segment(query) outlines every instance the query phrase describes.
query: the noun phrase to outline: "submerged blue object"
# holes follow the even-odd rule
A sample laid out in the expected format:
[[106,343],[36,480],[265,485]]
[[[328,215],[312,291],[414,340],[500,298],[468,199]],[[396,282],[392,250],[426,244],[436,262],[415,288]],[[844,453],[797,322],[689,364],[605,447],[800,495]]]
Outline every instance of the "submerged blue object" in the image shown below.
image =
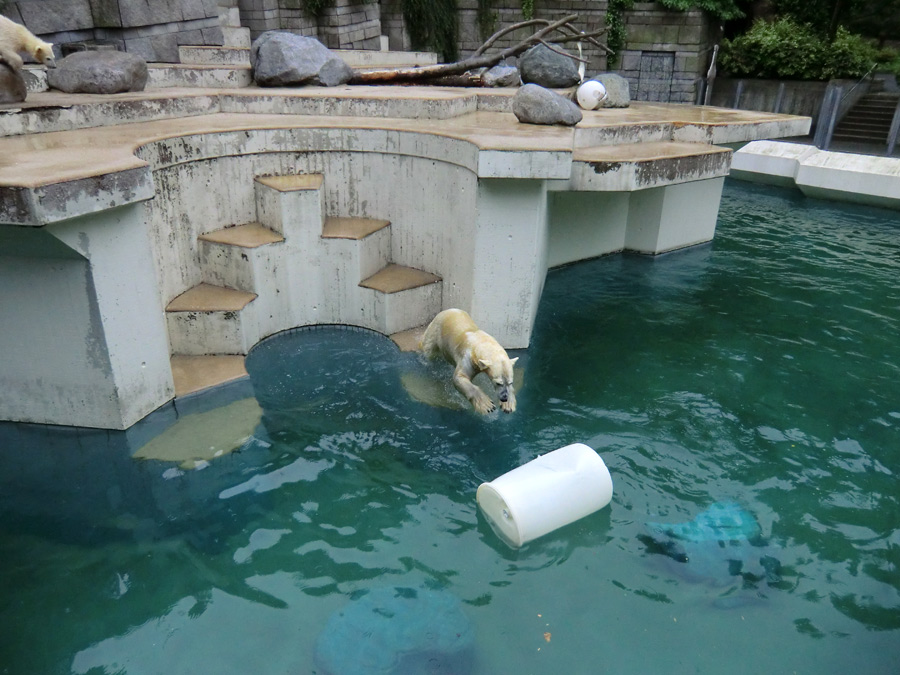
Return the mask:
[[663,555],[666,568],[687,581],[721,587],[735,584],[735,577],[743,578],[742,585],[753,587],[763,579],[770,585],[780,582],[780,563],[770,555],[761,535],[761,528],[754,515],[736,502],[718,502],[701,512],[691,521],[670,524],[651,522],[645,524],[651,535],[639,537],[650,553]]
[[329,619],[316,641],[315,664],[326,675],[399,675],[409,673],[464,675],[471,671],[474,655],[474,629],[462,610],[460,601],[452,593],[408,588],[388,587],[374,590],[351,602]]
[[761,535],[761,528],[753,515],[736,502],[717,502],[688,522],[669,524],[647,522],[646,526],[654,535],[669,537],[681,541],[698,543],[711,541],[730,542],[755,540]]

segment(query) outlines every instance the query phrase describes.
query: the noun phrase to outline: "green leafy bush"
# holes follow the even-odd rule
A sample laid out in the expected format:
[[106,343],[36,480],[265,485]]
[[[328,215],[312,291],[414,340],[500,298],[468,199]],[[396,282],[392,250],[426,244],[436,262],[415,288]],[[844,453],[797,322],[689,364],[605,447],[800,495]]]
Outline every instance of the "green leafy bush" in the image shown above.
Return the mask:
[[774,79],[823,80],[837,78],[857,78],[866,74],[877,59],[878,51],[870,41],[839,28],[833,42],[828,43],[817,33],[808,26],[799,24],[789,18],[781,18],[772,22],[756,21],[748,32],[731,40],[723,41],[720,64],[721,70],[734,77],[744,77]]

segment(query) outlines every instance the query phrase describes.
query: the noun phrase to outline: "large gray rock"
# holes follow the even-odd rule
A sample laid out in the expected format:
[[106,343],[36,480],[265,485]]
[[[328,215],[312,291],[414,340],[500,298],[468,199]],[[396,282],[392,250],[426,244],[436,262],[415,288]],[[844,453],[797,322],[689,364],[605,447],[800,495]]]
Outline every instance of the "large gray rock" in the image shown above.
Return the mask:
[[523,83],[531,83],[550,88],[564,88],[576,85],[580,80],[576,61],[561,54],[557,53],[543,45],[536,45],[523,54],[519,61],[519,66],[521,77]]
[[337,86],[348,82],[353,75],[352,69],[319,41],[313,38],[280,31],[270,31],[263,34],[252,43],[250,56],[255,82],[261,86],[286,86],[309,85]]
[[582,120],[582,113],[579,107],[571,100],[538,85],[530,83],[520,88],[513,97],[512,108],[514,114],[520,122],[533,124],[574,126]]
[[482,81],[485,87],[517,87],[520,83],[520,75],[518,69],[514,66],[502,64],[497,64],[482,74]]
[[57,62],[57,67],[47,71],[49,87],[70,93],[110,94],[133,91],[142,91],[147,83],[148,71],[146,62],[136,55],[117,51],[85,51],[71,54]]
[[600,102],[600,108],[626,108],[630,106],[630,90],[628,80],[618,74],[610,73],[601,73],[589,79],[591,79],[602,83],[606,90],[606,98]]
[[21,74],[9,66],[5,63],[0,63],[0,104],[21,102],[25,100],[27,94],[27,90],[25,82]]

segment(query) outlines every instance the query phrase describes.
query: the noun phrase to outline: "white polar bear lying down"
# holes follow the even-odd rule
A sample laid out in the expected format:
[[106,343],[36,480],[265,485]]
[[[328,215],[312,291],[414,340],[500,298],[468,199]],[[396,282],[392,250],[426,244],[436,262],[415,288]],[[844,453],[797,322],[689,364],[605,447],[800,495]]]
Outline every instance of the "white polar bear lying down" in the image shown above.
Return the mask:
[[23,61],[19,53],[27,53],[41,63],[52,67],[54,63],[53,45],[38,38],[25,27],[5,17],[0,14],[0,62],[4,62],[17,71],[23,67]]
[[485,414],[495,411],[495,404],[484,392],[472,383],[472,378],[481,372],[485,372],[495,386],[502,410],[509,414],[517,408],[513,384],[513,366],[518,358],[510,359],[506,352],[494,338],[478,328],[472,319],[465,311],[458,309],[448,309],[439,313],[428,326],[422,339],[421,348],[424,354],[431,358],[440,355],[456,367],[452,380],[457,390],[464,395],[479,413]]

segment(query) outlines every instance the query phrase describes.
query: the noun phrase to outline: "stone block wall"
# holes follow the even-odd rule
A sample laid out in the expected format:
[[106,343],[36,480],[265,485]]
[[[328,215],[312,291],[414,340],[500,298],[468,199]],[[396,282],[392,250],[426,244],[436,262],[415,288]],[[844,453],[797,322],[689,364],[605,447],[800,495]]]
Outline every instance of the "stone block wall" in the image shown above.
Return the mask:
[[239,0],[242,25],[249,28],[253,39],[266,30],[285,30],[308,36],[316,37],[329,48],[352,49],[379,49],[382,31],[380,6],[375,2],[365,2],[361,0],[336,0],[318,17],[311,16],[306,10],[304,0]]
[[[627,42],[615,71],[630,80],[632,99],[691,103],[695,101],[699,78],[704,76],[709,65],[712,32],[709,21],[701,11],[678,12],[668,11],[658,3],[635,3],[633,10],[626,13]],[[579,14],[576,27],[587,32],[604,28],[608,2],[602,0],[535,0],[535,16],[542,19],[555,20],[570,14]],[[459,44],[461,57],[469,55],[481,45],[489,35],[484,35],[477,22],[477,0],[458,0],[459,14]],[[381,0],[381,22],[383,34],[388,36],[391,49],[412,50],[404,25],[400,0]],[[523,20],[521,0],[493,0],[494,23],[488,33]],[[605,71],[607,67],[607,54],[596,47],[585,47],[583,57],[589,59],[586,69],[587,76]],[[509,34],[497,42],[491,51],[505,49],[528,35],[526,29]],[[605,37],[598,40],[605,44]]]
[[376,2],[366,3],[357,0],[336,0],[333,6],[327,9],[319,21],[318,37],[328,48],[351,49],[380,49],[380,37],[382,33],[380,7]]
[[[317,38],[330,48],[355,49],[380,49],[380,35],[388,35],[390,49],[404,51],[413,49],[404,25],[401,0],[334,0],[318,18],[307,14],[304,0],[16,0],[8,2],[3,13],[52,43],[106,40],[151,62],[178,62],[178,45],[223,45],[222,11],[238,10],[241,25],[249,29],[252,39],[269,30],[286,30]],[[615,71],[629,79],[633,100],[695,103],[700,81],[708,69],[712,43],[711,23],[701,11],[671,12],[654,2],[637,3],[626,15],[627,43]],[[535,17],[554,20],[569,14],[578,14],[577,28],[588,32],[605,27],[606,0],[535,0]],[[477,0],[459,0],[459,52],[465,58],[487,39],[477,21]],[[488,33],[522,20],[521,0],[493,0],[493,21]],[[590,75],[607,70],[606,52],[595,47],[585,47],[583,56],[589,60],[585,71]],[[495,44],[496,51],[511,46],[528,34],[528,28],[506,36]]]
[[104,41],[113,43],[121,50],[131,52],[151,62],[178,62],[178,45],[221,45],[223,41],[219,18],[219,0],[154,0],[150,2],[139,2],[132,0],[15,0],[6,4],[3,14],[29,28],[33,33],[57,45],[85,41]]
[[683,103],[695,103],[700,79],[704,77],[710,64],[713,36],[713,27],[709,19],[699,10],[680,12],[667,11],[658,3],[635,3],[633,10],[626,14],[627,42],[616,71],[628,79],[632,87],[632,97],[637,100]]
[[[459,28],[459,52],[461,58],[465,58],[481,46],[490,34],[503,27],[523,21],[521,0],[494,0],[492,10],[494,19],[487,33],[483,35],[477,21],[478,0],[458,0]],[[594,0],[558,0],[552,3],[545,0],[535,0],[535,16],[544,19],[555,20],[574,13],[579,14],[578,28],[585,31],[592,31],[603,27],[607,2]],[[401,0],[381,0],[381,33],[388,36],[390,49],[405,51],[413,50],[404,23]],[[584,52],[584,57],[590,60],[586,71],[593,73],[602,71],[606,65],[606,53],[594,47],[587,47]],[[507,35],[497,41],[489,53],[510,47],[534,31],[524,29]]]

